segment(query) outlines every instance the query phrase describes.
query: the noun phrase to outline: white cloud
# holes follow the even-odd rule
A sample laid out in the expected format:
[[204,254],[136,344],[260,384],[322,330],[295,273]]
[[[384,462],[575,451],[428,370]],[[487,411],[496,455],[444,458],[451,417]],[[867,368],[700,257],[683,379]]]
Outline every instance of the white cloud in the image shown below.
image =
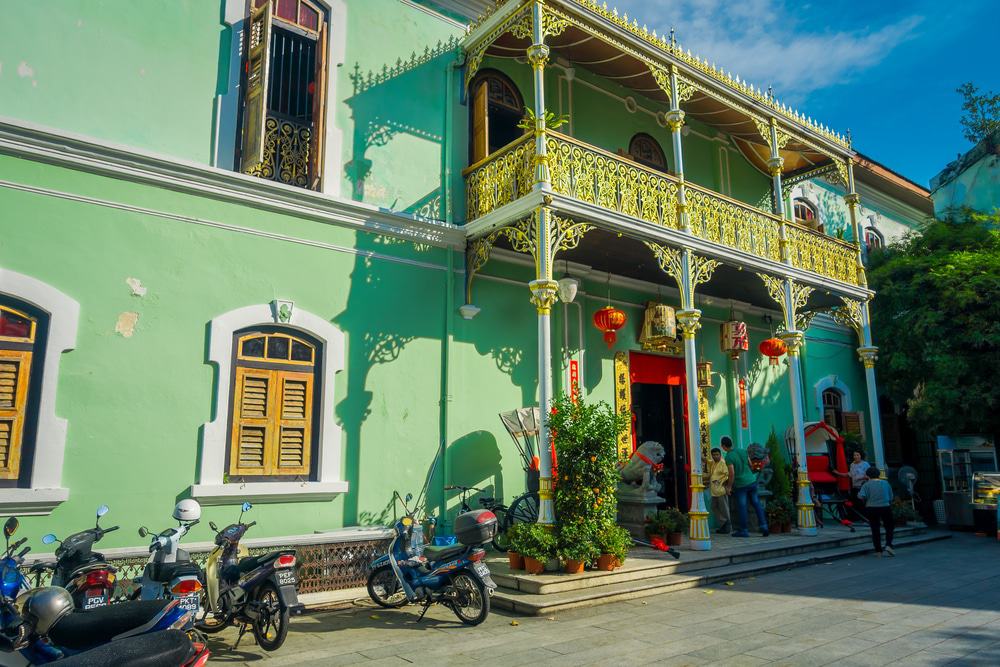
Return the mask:
[[846,31],[830,29],[824,25],[807,24],[780,0],[673,0],[655,4],[645,0],[619,0],[619,7],[660,33],[674,27],[681,46],[764,89],[771,84],[782,101],[798,104],[811,92],[843,82],[854,74],[877,65],[892,49],[911,37],[922,20],[920,16],[905,16],[885,25]]

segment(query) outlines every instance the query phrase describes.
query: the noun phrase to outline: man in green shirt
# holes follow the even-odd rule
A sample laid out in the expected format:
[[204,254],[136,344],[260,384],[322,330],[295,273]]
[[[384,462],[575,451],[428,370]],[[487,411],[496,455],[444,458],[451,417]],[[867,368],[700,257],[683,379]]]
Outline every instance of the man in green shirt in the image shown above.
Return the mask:
[[747,519],[747,504],[752,505],[757,515],[762,535],[766,537],[769,533],[765,512],[758,498],[756,474],[751,470],[747,452],[742,450],[734,450],[732,440],[728,437],[722,437],[721,442],[725,459],[729,469],[729,478],[727,484],[727,493],[735,497],[737,513],[735,529],[732,534],[733,537],[749,537]]

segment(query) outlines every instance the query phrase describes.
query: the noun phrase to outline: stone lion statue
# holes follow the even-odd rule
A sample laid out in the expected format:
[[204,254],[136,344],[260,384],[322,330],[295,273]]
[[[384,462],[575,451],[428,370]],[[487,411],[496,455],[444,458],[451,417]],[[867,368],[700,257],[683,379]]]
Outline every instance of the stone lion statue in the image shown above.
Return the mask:
[[620,472],[623,486],[629,486],[647,492],[657,493],[660,489],[660,484],[655,480],[654,467],[659,467],[665,456],[665,450],[662,444],[654,441],[646,441],[640,445],[625,464],[621,467]]

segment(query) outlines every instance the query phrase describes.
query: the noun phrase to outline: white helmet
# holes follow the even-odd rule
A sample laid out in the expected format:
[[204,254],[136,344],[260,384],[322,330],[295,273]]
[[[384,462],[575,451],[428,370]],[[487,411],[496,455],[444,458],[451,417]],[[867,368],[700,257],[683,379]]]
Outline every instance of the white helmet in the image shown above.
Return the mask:
[[201,506],[195,499],[185,499],[178,502],[175,506],[173,513],[173,518],[179,521],[187,522],[199,520],[201,515]]
[[72,597],[65,588],[50,586],[33,590],[23,608],[23,613],[33,621],[35,629],[39,634],[45,635],[61,619],[72,612],[74,608]]

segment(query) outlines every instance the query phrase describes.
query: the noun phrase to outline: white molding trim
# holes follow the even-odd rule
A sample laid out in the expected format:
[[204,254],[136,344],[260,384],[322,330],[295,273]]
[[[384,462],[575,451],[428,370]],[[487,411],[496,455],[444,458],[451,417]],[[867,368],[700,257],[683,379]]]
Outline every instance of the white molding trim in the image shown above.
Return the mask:
[[30,488],[0,488],[0,513],[47,515],[59,504],[68,499],[69,490],[61,486],[68,421],[56,416],[56,402],[59,377],[59,369],[62,353],[75,348],[78,329],[80,308],[79,303],[57,289],[32,277],[0,267],[0,292],[28,303],[47,313],[49,317],[47,338],[45,345],[40,398]]
[[[215,402],[215,420],[203,424],[200,470],[197,484],[190,486],[191,495],[204,504],[235,504],[244,500],[264,502],[328,500],[348,490],[348,482],[341,480],[341,428],[334,416],[334,398],[335,376],[344,368],[344,335],[334,324],[319,316],[293,306],[290,318],[281,321],[275,303],[249,306],[233,310],[214,318],[210,323],[209,362],[218,368],[217,391]],[[259,325],[280,325],[300,330],[316,338],[323,344],[318,458],[316,462],[317,480],[301,482],[258,482],[225,484],[226,449],[229,436],[230,394],[233,372],[232,356],[233,336],[238,330]]]
[[851,391],[838,375],[831,374],[824,377],[819,380],[814,384],[815,404],[817,410],[822,413],[823,408],[822,393],[828,389],[834,389],[840,392],[842,396],[842,409],[845,411],[852,411],[853,407]]

